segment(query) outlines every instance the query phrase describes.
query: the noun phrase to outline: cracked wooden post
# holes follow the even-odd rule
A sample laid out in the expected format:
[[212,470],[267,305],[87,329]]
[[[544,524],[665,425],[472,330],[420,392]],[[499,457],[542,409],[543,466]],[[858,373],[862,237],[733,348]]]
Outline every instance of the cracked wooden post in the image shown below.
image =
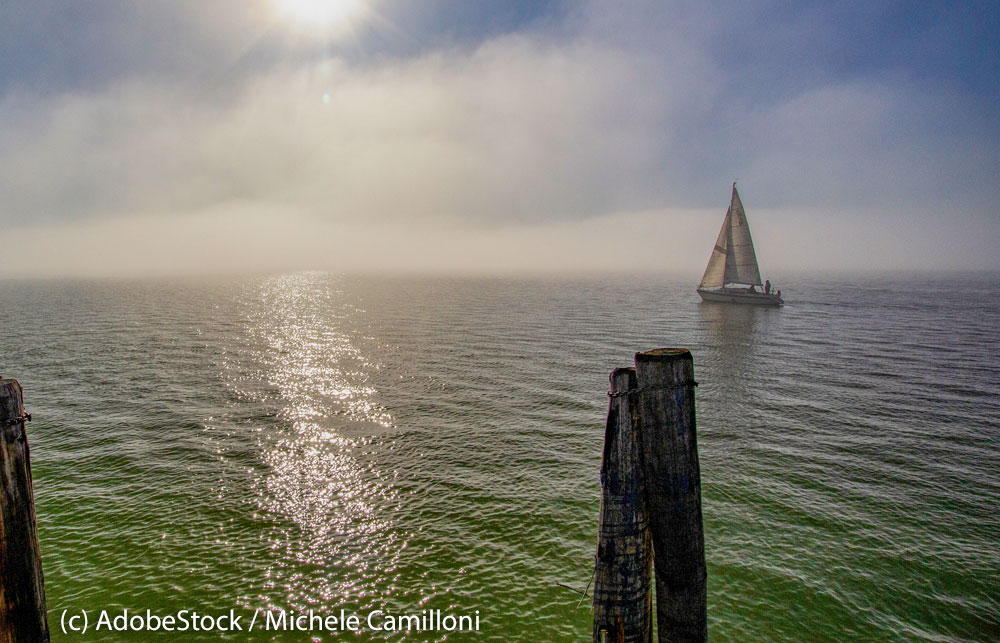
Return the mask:
[[49,641],[40,552],[37,534],[28,444],[26,437],[22,390],[17,380],[0,378],[0,643],[33,643]]
[[597,643],[652,643],[652,606],[650,568],[651,543],[648,529],[640,460],[639,421],[635,400],[636,374],[635,368],[617,368],[610,375],[610,398],[601,468],[602,497],[600,510],[598,547],[595,561],[593,641]]
[[658,639],[662,642],[703,642],[707,640],[707,582],[701,503],[700,474],[696,435],[693,359],[688,349],[662,348],[635,354],[638,395],[639,432],[642,444],[641,454],[646,494],[646,502],[653,547]]

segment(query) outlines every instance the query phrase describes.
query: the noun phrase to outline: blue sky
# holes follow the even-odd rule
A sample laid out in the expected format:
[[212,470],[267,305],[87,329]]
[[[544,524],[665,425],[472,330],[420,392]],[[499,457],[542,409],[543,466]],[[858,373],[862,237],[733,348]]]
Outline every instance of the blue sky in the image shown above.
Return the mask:
[[328,22],[292,11],[293,0],[146,2],[98,1],[2,3],[0,22],[0,220],[22,240],[15,268],[0,268],[1,274],[114,274],[296,268],[495,271],[615,268],[609,257],[627,251],[632,261],[621,269],[701,270],[725,209],[730,181],[739,180],[764,268],[999,268],[1000,214],[1000,2],[444,2],[340,0],[344,15]]

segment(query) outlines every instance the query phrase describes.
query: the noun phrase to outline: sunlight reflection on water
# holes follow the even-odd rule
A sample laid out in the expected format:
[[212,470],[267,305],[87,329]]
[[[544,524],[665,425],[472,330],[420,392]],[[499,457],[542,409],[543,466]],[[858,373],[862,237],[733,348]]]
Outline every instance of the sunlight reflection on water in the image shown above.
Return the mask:
[[333,282],[321,274],[299,273],[266,280],[247,295],[248,334],[255,349],[251,360],[266,367],[257,376],[279,399],[278,428],[260,434],[260,458],[266,466],[251,487],[262,518],[274,524],[266,539],[274,557],[263,588],[281,603],[300,608],[334,601],[368,604],[390,591],[385,587],[397,566],[399,549],[406,541],[394,528],[391,509],[399,495],[383,474],[376,470],[368,457],[373,438],[393,429],[393,416],[373,400],[376,390],[370,383],[369,371],[379,368],[356,347],[340,323],[357,311]]

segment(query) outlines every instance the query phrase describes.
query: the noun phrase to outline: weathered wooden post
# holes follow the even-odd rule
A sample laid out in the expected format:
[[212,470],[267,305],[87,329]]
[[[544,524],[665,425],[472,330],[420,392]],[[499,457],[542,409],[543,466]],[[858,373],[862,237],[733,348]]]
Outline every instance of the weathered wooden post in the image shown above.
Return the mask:
[[594,612],[593,640],[598,643],[652,643],[652,606],[650,568],[651,542],[648,528],[641,468],[638,411],[636,404],[636,372],[634,368],[617,368],[610,375],[610,399],[601,468],[602,497],[600,511],[598,548],[596,557],[593,600]]
[[28,444],[26,437],[22,390],[20,384],[15,380],[0,378],[0,643],[33,643],[49,641],[40,552],[37,534]]
[[697,448],[695,418],[693,357],[687,349],[663,348],[635,354],[642,467],[645,481],[646,503],[653,546],[658,637],[661,642],[703,642],[707,640],[707,583],[701,503],[700,471]]

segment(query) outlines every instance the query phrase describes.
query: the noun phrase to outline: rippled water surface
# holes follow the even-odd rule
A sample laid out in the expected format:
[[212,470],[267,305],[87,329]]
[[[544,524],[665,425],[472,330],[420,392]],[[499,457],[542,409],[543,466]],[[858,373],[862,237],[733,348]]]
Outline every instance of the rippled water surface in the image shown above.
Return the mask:
[[[700,303],[690,281],[665,278],[549,279],[368,278],[298,273],[269,277],[208,281],[0,282],[0,374],[20,379],[34,421],[28,425],[50,621],[59,641],[58,615],[65,609],[150,608],[157,612],[271,609],[481,613],[481,633],[447,635],[448,640],[580,641],[589,639],[591,610],[559,582],[583,589],[591,575],[600,491],[598,475],[609,372],[644,348],[685,345],[694,353],[709,581],[710,639],[717,641],[1000,641],[1000,280],[997,275],[801,277],[779,279],[789,304],[779,311]],[[444,640],[444,634],[392,634],[393,640]],[[257,634],[257,639],[309,640],[303,633]]]

